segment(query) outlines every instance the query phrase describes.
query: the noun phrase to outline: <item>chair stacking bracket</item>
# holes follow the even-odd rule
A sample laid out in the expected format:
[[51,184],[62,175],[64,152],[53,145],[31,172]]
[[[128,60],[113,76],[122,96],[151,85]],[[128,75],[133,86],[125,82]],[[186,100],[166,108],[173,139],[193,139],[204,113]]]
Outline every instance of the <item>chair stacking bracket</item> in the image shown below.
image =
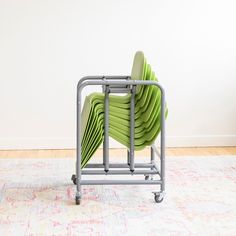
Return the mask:
[[[165,95],[164,90],[160,84],[156,81],[146,80],[132,80],[130,76],[86,76],[79,81],[77,87],[77,121],[76,144],[76,176],[74,173],[71,178],[76,187],[76,192],[75,201],[78,206],[81,202],[82,196],[81,186],[84,185],[156,185],[160,186],[159,191],[154,191],[154,198],[157,203],[162,202],[165,192]],[[135,116],[135,97],[136,85],[157,86],[161,92],[160,141],[160,152],[154,144],[150,148],[150,163],[135,163],[134,158],[134,138]],[[103,163],[100,164],[96,163],[88,163],[82,170],[81,163],[81,144],[82,140],[81,133],[81,110],[82,106],[81,101],[81,95],[83,88],[91,85],[98,85],[102,86],[104,95],[104,131],[103,154]],[[110,163],[109,158],[109,93],[131,93],[130,110],[130,146],[127,151],[127,163]],[[117,180],[113,179],[107,180],[100,180],[96,179],[92,180],[82,180],[83,175],[144,175],[144,180],[133,180],[127,179]],[[152,176],[157,176],[158,180],[154,180]],[[159,156],[158,160],[156,160],[156,156]]]

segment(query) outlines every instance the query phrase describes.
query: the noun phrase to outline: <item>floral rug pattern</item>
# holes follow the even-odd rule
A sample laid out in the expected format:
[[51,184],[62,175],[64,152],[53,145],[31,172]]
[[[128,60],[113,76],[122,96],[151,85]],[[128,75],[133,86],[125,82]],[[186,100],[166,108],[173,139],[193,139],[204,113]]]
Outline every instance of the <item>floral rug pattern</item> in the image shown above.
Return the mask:
[[152,191],[158,190],[158,186],[83,186],[83,197],[81,206],[75,205],[74,197],[75,188],[70,179],[75,167],[75,158],[38,159],[34,158],[30,159],[0,159],[0,235],[35,236],[45,236],[49,235],[60,236],[78,236],[135,235],[182,235],[219,235],[236,236],[236,156],[216,156],[214,157],[167,157],[166,164],[166,195],[164,201],[158,204],[154,202]]

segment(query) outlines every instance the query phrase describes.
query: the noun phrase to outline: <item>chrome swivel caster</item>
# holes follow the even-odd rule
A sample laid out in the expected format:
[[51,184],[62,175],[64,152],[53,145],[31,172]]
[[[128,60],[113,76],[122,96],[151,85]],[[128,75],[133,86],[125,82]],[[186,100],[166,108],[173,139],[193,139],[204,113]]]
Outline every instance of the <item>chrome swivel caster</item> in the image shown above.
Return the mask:
[[161,203],[164,199],[164,192],[153,192],[154,194],[154,199],[156,203]]
[[76,196],[75,199],[76,205],[80,205],[81,203],[81,198]]

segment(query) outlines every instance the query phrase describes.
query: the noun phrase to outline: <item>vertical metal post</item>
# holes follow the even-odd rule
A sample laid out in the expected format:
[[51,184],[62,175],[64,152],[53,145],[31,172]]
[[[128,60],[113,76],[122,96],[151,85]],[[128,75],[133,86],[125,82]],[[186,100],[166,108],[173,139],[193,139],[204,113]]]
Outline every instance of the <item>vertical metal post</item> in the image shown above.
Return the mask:
[[104,169],[107,173],[109,170],[109,85],[106,85],[105,87],[104,110],[104,134],[103,151],[103,159]]
[[[155,159],[155,155],[152,145],[151,147],[151,151],[150,149],[151,155],[151,163],[154,164]],[[152,170],[155,168],[151,167],[151,171]],[[154,144],[153,143],[153,145],[154,145]]]
[[134,148],[135,130],[135,101],[136,85],[132,85],[131,92],[130,112],[130,156],[130,171],[134,172]]
[[77,116],[76,121],[76,153],[76,178],[77,176],[76,183],[76,191],[77,189],[76,196],[76,201],[80,202],[81,196],[82,196],[81,187],[81,93],[80,88],[77,88]]
[[127,150],[127,164],[130,165],[130,153],[128,149]]
[[161,159],[160,157],[161,163],[161,178],[162,182],[161,187],[161,192],[164,192],[165,190],[165,94],[163,89],[161,89],[161,151]]

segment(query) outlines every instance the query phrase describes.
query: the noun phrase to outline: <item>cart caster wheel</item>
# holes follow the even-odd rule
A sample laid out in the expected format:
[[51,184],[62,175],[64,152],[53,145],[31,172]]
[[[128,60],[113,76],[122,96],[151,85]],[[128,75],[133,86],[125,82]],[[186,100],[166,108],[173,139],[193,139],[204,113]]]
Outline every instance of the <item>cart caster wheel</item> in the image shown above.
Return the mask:
[[76,175],[74,173],[71,178],[72,182],[73,180],[74,185],[78,184],[76,182]]
[[162,202],[164,198],[159,194],[155,194],[154,197],[156,203],[161,203]]
[[81,203],[81,199],[78,197],[75,198],[76,204],[76,205],[80,205]]

